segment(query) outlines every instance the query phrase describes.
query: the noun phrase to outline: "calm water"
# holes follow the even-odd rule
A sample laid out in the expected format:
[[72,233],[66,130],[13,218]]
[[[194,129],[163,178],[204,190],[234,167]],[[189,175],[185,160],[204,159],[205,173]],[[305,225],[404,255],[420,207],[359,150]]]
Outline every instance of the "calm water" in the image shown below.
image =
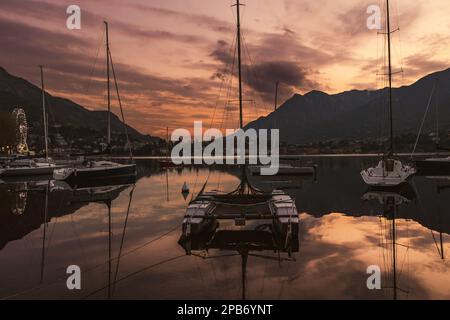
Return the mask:
[[[181,233],[181,221],[192,194],[199,191],[208,176],[208,189],[232,190],[238,182],[238,171],[209,171],[205,168],[162,171],[151,161],[139,161],[140,180],[134,185],[71,191],[43,181],[0,185],[0,298],[25,298],[104,299],[110,297],[118,299],[240,299],[244,296],[249,299],[450,299],[450,265],[448,260],[450,248],[450,178],[415,177],[409,185],[395,194],[369,193],[359,176],[359,170],[374,161],[370,159],[313,159],[319,166],[317,180],[296,178],[285,181],[253,181],[260,187],[266,189],[286,187],[286,191],[295,198],[301,219],[298,251],[289,256],[285,251],[279,253],[269,246],[250,247],[240,243],[243,230],[267,230],[252,222],[240,229],[229,222],[220,222],[221,234],[236,241],[244,251],[212,244],[208,251],[193,251],[190,257],[178,243]],[[78,264],[82,271],[82,290],[69,291],[66,287],[66,267]],[[382,272],[382,290],[368,290],[366,284],[368,265],[379,265]],[[192,192],[185,200],[181,192],[181,186],[186,180]],[[48,196],[48,213],[44,208]]]

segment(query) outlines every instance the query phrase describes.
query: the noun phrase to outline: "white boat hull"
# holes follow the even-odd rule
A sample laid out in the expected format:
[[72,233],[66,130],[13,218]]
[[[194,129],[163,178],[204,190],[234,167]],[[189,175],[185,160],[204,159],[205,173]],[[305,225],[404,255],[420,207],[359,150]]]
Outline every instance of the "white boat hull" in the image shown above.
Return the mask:
[[415,168],[407,165],[402,164],[402,162],[398,160],[388,159],[387,160],[383,159],[378,164],[376,167],[371,168],[361,171],[361,176],[366,184],[370,186],[377,187],[394,187],[406,182],[408,178],[415,174],[416,172]]

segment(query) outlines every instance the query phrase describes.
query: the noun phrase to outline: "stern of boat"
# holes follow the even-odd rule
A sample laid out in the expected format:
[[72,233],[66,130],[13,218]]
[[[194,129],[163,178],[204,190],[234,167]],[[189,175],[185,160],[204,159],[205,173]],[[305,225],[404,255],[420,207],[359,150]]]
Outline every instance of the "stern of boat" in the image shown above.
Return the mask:
[[53,172],[53,179],[55,180],[62,181],[68,179],[75,169],[73,168],[61,168],[59,169],[55,169]]

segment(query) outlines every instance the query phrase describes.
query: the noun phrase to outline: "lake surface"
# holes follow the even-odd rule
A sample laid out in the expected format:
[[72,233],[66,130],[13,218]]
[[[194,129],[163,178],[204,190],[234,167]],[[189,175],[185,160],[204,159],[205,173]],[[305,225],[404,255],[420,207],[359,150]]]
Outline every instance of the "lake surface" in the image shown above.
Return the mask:
[[[289,178],[285,181],[254,178],[253,183],[263,189],[282,188],[295,198],[300,217],[298,249],[290,255],[286,252],[278,252],[269,245],[251,246],[243,240],[245,231],[266,230],[262,222],[247,222],[246,227],[235,227],[234,221],[220,222],[219,229],[223,238],[236,239],[238,250],[217,241],[207,250],[193,250],[190,256],[178,242],[181,234],[181,222],[188,203],[208,179],[207,189],[230,191],[239,183],[239,169],[182,168],[166,171],[159,169],[154,161],[142,160],[138,162],[139,178],[136,184],[86,190],[71,190],[47,181],[0,184],[0,299],[108,299],[274,299],[450,299],[450,269],[449,258],[450,244],[450,177],[414,177],[409,185],[395,193],[370,192],[361,180],[359,171],[376,160],[368,158],[314,158],[319,170],[316,178]],[[66,267],[77,264],[81,269],[81,290],[68,290],[66,286]],[[368,290],[366,269],[373,264],[381,268],[381,290]],[[180,191],[185,180],[192,191],[185,199]]]

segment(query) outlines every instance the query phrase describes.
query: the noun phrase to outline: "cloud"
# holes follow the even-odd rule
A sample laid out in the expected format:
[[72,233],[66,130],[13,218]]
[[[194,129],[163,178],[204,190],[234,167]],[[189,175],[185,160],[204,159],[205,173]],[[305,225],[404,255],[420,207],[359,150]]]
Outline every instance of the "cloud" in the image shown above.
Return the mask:
[[205,27],[216,32],[223,33],[230,33],[234,31],[235,27],[232,23],[221,20],[207,15],[188,13],[183,12],[164,8],[145,5],[139,4],[135,4],[133,7],[138,10],[147,13],[160,17],[164,17],[170,19],[180,19],[190,24],[198,26]]
[[420,53],[418,54],[414,54],[409,56],[404,59],[405,76],[412,80],[427,74],[438,71],[448,68],[450,62],[448,59],[444,60],[435,59],[432,53]]
[[[5,19],[0,17],[0,28],[2,35],[2,49],[0,53],[0,60],[7,62],[8,70],[14,74],[19,75],[35,83],[39,84],[39,77],[38,66],[43,64],[46,70],[47,90],[53,94],[67,97],[91,109],[103,109],[105,93],[105,66],[103,62],[104,56],[101,51],[95,64],[95,56],[91,56],[93,44],[89,38],[80,38],[59,32],[52,31]],[[159,125],[162,118],[169,120],[175,114],[183,114],[202,107],[208,110],[209,106],[198,101],[213,101],[215,87],[218,83],[207,78],[192,77],[174,78],[152,74],[143,71],[132,65],[116,61],[114,64],[122,99],[128,110],[127,116],[138,129],[149,133],[149,126]],[[165,108],[171,106],[184,107],[184,111],[172,107],[168,113]],[[152,104],[158,104],[157,108],[151,108]],[[209,115],[205,111],[205,119]],[[181,120],[175,122],[181,125]],[[187,116],[181,119],[186,121]]]
[[301,68],[296,62],[286,61],[272,61],[268,62],[265,62],[258,64],[252,66],[252,71],[254,75],[254,79],[247,82],[252,88],[265,95],[273,97],[274,93],[274,83],[278,81],[282,85],[292,88],[291,93],[293,93],[294,89],[307,90],[311,90],[318,86],[318,84],[308,78],[309,74],[307,70]]
[[[62,30],[64,30],[67,16],[65,12],[67,6],[38,1],[24,1],[10,2],[6,1],[0,3],[1,10],[10,14],[15,14],[23,19],[16,19],[26,24],[29,17],[41,20],[44,16],[47,22],[51,21],[60,25]],[[116,19],[105,19],[109,21],[111,31],[123,33],[136,41],[155,40],[175,41],[185,43],[205,43],[206,39],[202,36],[186,34],[176,33],[166,30],[161,30],[147,29],[140,26],[122,22]],[[98,27],[102,25],[105,17],[92,12],[84,8],[82,10],[82,28],[93,27]]]
[[[275,84],[277,80],[284,89],[284,95],[291,95],[297,91],[307,91],[319,88],[321,85],[309,77],[319,72],[308,67],[308,65],[314,65],[318,68],[330,61],[328,54],[304,45],[300,44],[292,32],[286,32],[282,34],[265,34],[260,37],[260,41],[247,47],[244,43],[242,52],[243,62],[243,80],[247,85],[261,96],[265,102],[273,102]],[[223,40],[219,40],[209,55],[219,64],[211,77],[223,79],[232,74],[237,75],[235,48],[229,43]],[[280,48],[289,48],[289,50],[280,50]],[[251,58],[253,56],[257,57],[258,59]],[[233,64],[235,68],[231,70]]]
[[[39,81],[38,64],[46,66],[47,83],[53,93],[65,96],[91,108],[99,108],[104,105],[104,51],[101,34],[105,17],[109,22],[112,39],[112,51],[123,99],[136,110],[135,125],[142,128],[146,122],[158,125],[158,118],[180,124],[185,117],[188,127],[191,117],[203,115],[209,120],[211,105],[215,105],[220,84],[229,73],[236,75],[236,68],[230,73],[234,55],[235,22],[226,3],[209,1],[198,8],[196,0],[151,1],[132,0],[125,2],[117,0],[77,1],[82,9],[82,32],[72,32],[65,28],[66,4],[52,0],[34,1],[0,1],[0,35],[1,41],[0,62],[6,69],[35,83]],[[280,103],[296,92],[303,93],[312,89],[333,91],[353,89],[354,84],[359,88],[374,87],[375,73],[372,54],[376,52],[376,32],[367,30],[366,25],[368,1],[348,0],[344,1],[272,0],[257,5],[248,3],[243,22],[243,66],[245,95],[257,93],[257,98],[272,105],[275,82],[280,80],[279,99]],[[404,75],[410,80],[445,66],[450,39],[445,15],[438,13],[448,7],[444,0],[429,5],[423,0],[405,5],[392,5],[392,28],[402,27],[402,48],[396,47],[409,55],[405,60]],[[431,22],[435,23],[432,29],[423,28]],[[100,54],[94,69],[94,63],[97,50]],[[146,132],[151,132],[149,125],[145,124]],[[232,78],[234,87],[237,79]]]

